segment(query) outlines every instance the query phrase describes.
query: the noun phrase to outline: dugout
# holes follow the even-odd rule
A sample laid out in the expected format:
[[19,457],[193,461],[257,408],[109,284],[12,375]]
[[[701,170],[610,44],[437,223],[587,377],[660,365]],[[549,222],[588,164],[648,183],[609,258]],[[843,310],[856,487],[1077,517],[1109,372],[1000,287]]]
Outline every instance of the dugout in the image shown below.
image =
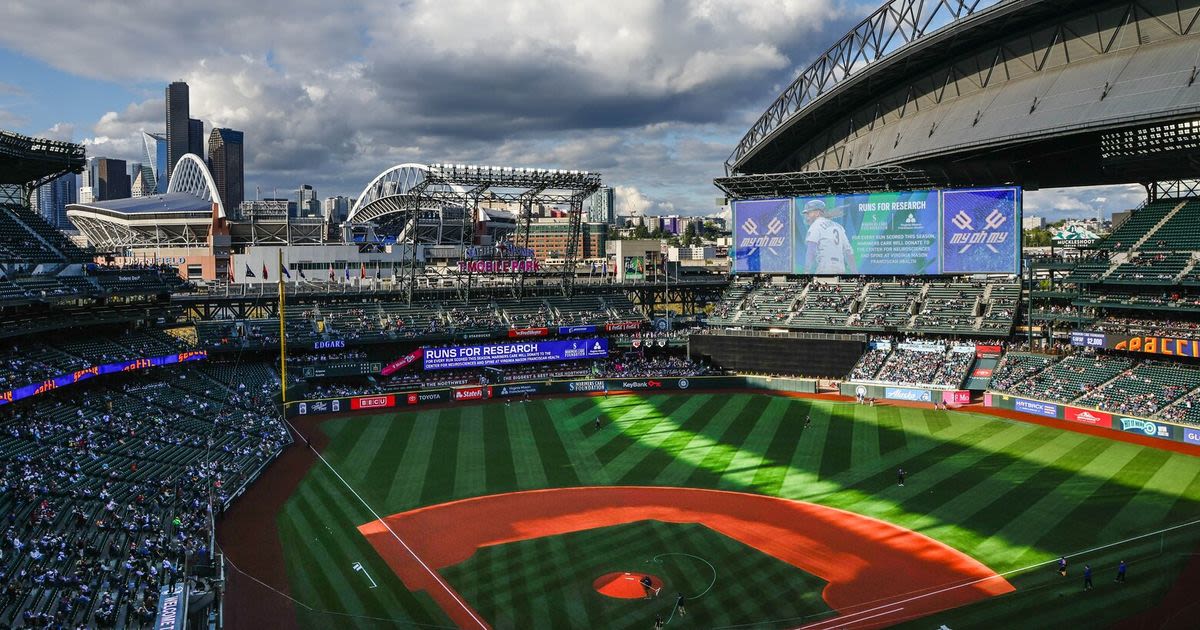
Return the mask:
[[703,361],[712,366],[736,372],[838,379],[846,377],[867,349],[868,339],[866,335],[784,332],[721,330],[692,335],[688,341],[688,355],[690,359]]

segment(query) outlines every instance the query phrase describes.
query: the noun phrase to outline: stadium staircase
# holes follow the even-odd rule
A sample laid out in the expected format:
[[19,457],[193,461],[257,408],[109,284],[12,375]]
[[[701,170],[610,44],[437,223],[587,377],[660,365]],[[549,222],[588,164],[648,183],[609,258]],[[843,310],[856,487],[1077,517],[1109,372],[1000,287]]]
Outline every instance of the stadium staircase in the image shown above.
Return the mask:
[[[1135,250],[1140,248],[1153,236],[1162,228],[1168,224],[1184,207],[1188,205],[1188,200],[1178,201],[1156,224],[1155,224],[1139,239],[1137,240],[1131,248]],[[1173,203],[1173,201],[1161,201],[1156,203],[1167,205]]]

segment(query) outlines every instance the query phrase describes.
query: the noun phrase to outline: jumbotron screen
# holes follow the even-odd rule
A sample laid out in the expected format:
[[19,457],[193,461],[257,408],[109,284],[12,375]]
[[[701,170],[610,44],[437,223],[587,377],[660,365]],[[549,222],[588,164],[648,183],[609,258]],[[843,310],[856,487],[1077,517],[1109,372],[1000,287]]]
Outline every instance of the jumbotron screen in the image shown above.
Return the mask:
[[1021,190],[1015,187],[893,192],[734,201],[733,209],[735,243],[733,269],[736,274],[785,273],[820,275],[922,275],[988,273],[1020,273],[1020,244]]

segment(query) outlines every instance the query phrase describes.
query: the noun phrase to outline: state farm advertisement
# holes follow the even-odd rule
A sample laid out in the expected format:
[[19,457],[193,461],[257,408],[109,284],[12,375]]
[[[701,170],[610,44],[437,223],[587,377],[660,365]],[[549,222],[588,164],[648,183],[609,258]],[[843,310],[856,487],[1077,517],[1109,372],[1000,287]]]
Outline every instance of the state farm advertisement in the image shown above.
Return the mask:
[[482,387],[468,387],[455,389],[453,395],[455,401],[483,400],[484,396],[484,391]]
[[1064,418],[1069,421],[1108,428],[1112,428],[1112,415],[1107,413],[1084,409],[1069,407],[1064,408]]
[[388,376],[412,364],[419,359],[420,359],[423,353],[422,348],[418,348],[389,364],[382,369],[381,375]]
[[352,410],[377,409],[395,407],[395,395],[379,395],[377,396],[363,396],[352,398],[350,404]]

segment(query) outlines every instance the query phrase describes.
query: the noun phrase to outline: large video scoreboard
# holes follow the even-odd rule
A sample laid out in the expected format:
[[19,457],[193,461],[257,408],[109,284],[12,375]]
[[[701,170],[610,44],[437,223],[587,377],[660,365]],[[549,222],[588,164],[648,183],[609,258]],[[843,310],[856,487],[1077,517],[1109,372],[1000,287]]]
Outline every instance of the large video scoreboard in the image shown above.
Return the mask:
[[1020,249],[1021,189],[1016,187],[891,192],[734,201],[733,206],[734,233],[733,270],[737,274],[780,273],[823,275],[919,275],[990,273],[1020,273]]

